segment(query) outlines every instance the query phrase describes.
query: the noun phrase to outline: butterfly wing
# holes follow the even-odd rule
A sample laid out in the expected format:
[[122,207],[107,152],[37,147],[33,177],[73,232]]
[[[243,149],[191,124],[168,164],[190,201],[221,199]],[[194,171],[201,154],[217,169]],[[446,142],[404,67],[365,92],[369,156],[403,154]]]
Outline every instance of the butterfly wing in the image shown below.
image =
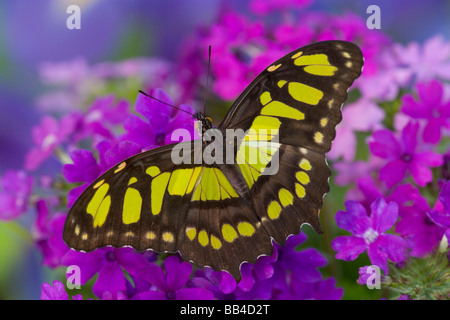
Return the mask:
[[[158,252],[179,252],[184,260],[192,261],[200,267],[209,266],[216,270],[227,270],[237,279],[241,278],[239,268],[242,261],[256,261],[258,255],[272,253],[271,237],[266,231],[256,234],[249,234],[249,228],[258,223],[257,217],[248,200],[240,196],[219,165],[197,164],[199,152],[204,152],[202,147],[196,149],[195,142],[184,142],[176,145],[170,145],[148,151],[129,158],[111,168],[90,185],[76,201],[70,210],[64,226],[63,238],[70,247],[77,250],[89,251],[106,246],[120,247],[130,246],[140,251],[151,249]],[[174,164],[173,153],[176,146],[184,151],[182,159],[184,163]]]
[[276,118],[281,122],[280,128],[280,143],[293,145],[321,152],[326,152],[330,150],[332,141],[335,136],[335,127],[342,120],[341,107],[347,97],[347,92],[352,83],[361,73],[363,65],[363,57],[360,48],[353,43],[342,41],[323,41],[303,47],[290,53],[276,61],[259,74],[238,98],[232,106],[218,128],[248,130],[259,116],[268,116]]
[[[267,231],[277,242],[283,244],[289,234],[298,234],[300,225],[308,222],[316,231],[321,232],[318,215],[324,194],[330,190],[328,182],[331,172],[326,162],[325,153],[330,150],[332,141],[335,136],[335,127],[342,120],[341,107],[347,96],[347,92],[352,83],[361,73],[363,62],[361,50],[354,44],[343,41],[325,41],[306,46],[292,52],[278,60],[264,70],[246,89],[235,102],[219,126],[221,129],[238,128],[249,131],[238,143],[236,159],[245,160],[238,166],[248,186],[253,208]],[[274,130],[274,134],[257,133],[261,130]],[[250,161],[252,152],[260,157]],[[275,166],[272,174],[267,169]]]

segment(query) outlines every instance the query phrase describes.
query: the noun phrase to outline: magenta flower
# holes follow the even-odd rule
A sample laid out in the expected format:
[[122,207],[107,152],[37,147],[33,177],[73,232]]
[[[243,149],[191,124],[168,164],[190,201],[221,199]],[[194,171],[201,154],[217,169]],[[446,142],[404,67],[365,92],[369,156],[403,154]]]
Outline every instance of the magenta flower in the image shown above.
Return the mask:
[[284,246],[276,245],[275,246],[278,256],[276,264],[274,265],[275,271],[287,275],[285,274],[292,271],[292,277],[300,277],[303,282],[315,282],[321,280],[321,274],[318,268],[323,267],[327,264],[327,260],[314,248],[310,248],[299,251],[295,250],[299,245],[306,241],[306,236],[303,232],[296,236],[293,235],[288,238]]
[[433,210],[427,212],[428,217],[438,226],[442,228],[447,239],[450,241],[450,182],[448,182],[443,186],[439,196],[439,201],[436,206]]
[[99,164],[90,150],[79,149],[71,152],[70,156],[73,162],[72,164],[65,164],[62,169],[63,175],[68,182],[73,183],[84,183],[71,189],[68,193],[67,198],[69,207],[71,207],[76,200],[87,187],[91,183],[102,173],[106,171],[116,164],[142,151],[141,148],[133,142],[123,141],[112,147],[110,141],[103,141],[97,145],[99,152]]
[[336,289],[334,280],[324,280],[318,268],[324,267],[328,262],[315,248],[310,248],[298,251],[296,248],[306,240],[306,236],[303,232],[296,236],[289,236],[284,247],[277,245],[274,246],[277,252],[277,261],[273,264],[274,270],[273,276],[269,279],[271,287],[272,295],[271,299],[333,299],[341,297],[343,292],[342,289]]
[[45,116],[41,118],[40,124],[32,129],[32,134],[34,146],[27,154],[25,158],[25,169],[30,170],[36,170],[41,164],[41,163],[52,155],[54,150],[63,143],[66,142],[70,134],[74,131],[77,121],[72,115],[67,115],[58,120],[50,116]]
[[[192,115],[178,110],[169,106],[174,104],[169,95],[163,89],[156,89],[150,94],[161,102],[150,98],[142,94],[138,95],[135,106],[136,111],[146,118],[144,119],[135,115],[131,115],[124,121],[124,129],[127,132],[120,137],[120,141],[130,141],[137,144],[146,150],[167,144],[172,142],[171,135],[174,130],[182,128],[188,130],[192,140],[195,135],[194,121]],[[195,113],[194,109],[187,105],[181,105],[178,107],[192,114]]]
[[355,156],[357,144],[356,137],[356,132],[366,132],[381,128],[385,114],[384,110],[371,101],[365,99],[361,99],[356,102],[345,106],[342,112],[343,116],[343,120],[336,129],[336,137],[332,144],[332,148],[328,154],[331,159],[336,159],[340,157],[345,161],[353,161]]
[[450,129],[450,100],[444,102],[444,91],[443,86],[438,80],[433,80],[428,83],[420,83],[416,84],[416,90],[418,94],[418,99],[415,99],[412,94],[405,94],[402,99],[403,103],[401,111],[413,118],[426,120],[426,124],[423,133],[423,140],[426,142],[435,144],[439,142],[441,138],[441,133],[444,128]]
[[190,280],[189,285],[191,286],[204,288],[212,291],[217,299],[249,299],[253,298],[262,299],[269,299],[271,296],[270,290],[262,293],[257,287],[259,283],[272,277],[274,270],[273,264],[276,262],[277,253],[275,249],[274,255],[268,256],[261,256],[254,264],[246,263],[242,264],[241,268],[242,280],[238,283],[228,272],[222,271],[218,272],[208,268],[196,270],[194,278]]
[[19,170],[17,171],[8,169],[0,179],[0,220],[10,220],[18,218],[23,213],[27,211],[29,199],[32,190],[33,182],[33,177],[29,176],[25,171]]
[[403,237],[407,242],[410,249],[409,256],[422,257],[431,252],[439,242],[443,234],[443,230],[429,219],[427,213],[431,211],[427,200],[420,193],[419,189],[409,184],[397,186],[389,197],[389,201],[395,201],[399,207],[400,220],[397,224],[395,231]]
[[185,287],[188,281],[192,271],[192,264],[182,261],[176,256],[169,256],[164,261],[164,267],[165,273],[160,267],[156,268],[140,276],[156,287],[136,294],[132,299],[145,300],[210,300],[214,299],[213,293],[203,288],[189,288]]
[[[69,296],[65,290],[64,284],[60,281],[55,280],[54,282],[53,280],[53,286],[47,283],[43,283],[41,286],[41,292],[40,299],[43,300],[69,300]],[[71,298],[74,300],[82,300],[82,296],[79,294],[80,295],[75,295]]]
[[105,294],[111,298],[116,299],[127,292],[127,281],[123,269],[133,276],[142,275],[144,269],[148,274],[153,274],[158,267],[154,264],[149,262],[145,256],[137,253],[131,248],[117,248],[106,247],[87,253],[73,251],[69,251],[65,256],[62,263],[67,266],[72,265],[80,266],[81,284],[84,284],[96,274],[98,273],[98,277],[92,289],[93,293],[98,297],[102,298]]
[[261,1],[255,0],[250,1],[250,9],[253,13],[261,15],[266,15],[271,13],[276,10],[281,10],[279,11],[287,10],[291,10],[299,8],[304,8],[312,4],[313,0],[273,0]]
[[414,76],[416,81],[429,81],[436,78],[440,78],[446,80],[450,79],[450,43],[441,35],[437,35],[430,38],[421,45],[416,42],[411,42],[405,47],[398,44],[394,46],[394,51],[403,66],[408,69]]
[[370,216],[366,209],[359,203],[355,201],[347,201],[346,204],[347,211],[338,211],[336,214],[336,220],[339,227],[349,231],[354,235],[348,236],[339,236],[332,241],[332,248],[337,251],[336,258],[348,261],[356,259],[362,253],[367,251],[369,258],[374,265],[378,265],[385,273],[389,273],[387,263],[389,259],[394,262],[400,262],[406,259],[407,255],[407,244],[405,240],[398,236],[385,233],[397,222],[398,212],[398,205],[394,202],[387,203],[382,197],[372,203]]
[[54,268],[60,266],[63,258],[70,248],[64,242],[62,237],[64,224],[66,217],[66,213],[51,213],[48,205],[45,200],[40,199],[36,204],[37,212],[37,218],[32,227],[31,231],[33,239],[42,255],[42,264]]
[[68,206],[71,207],[75,201],[85,188],[91,183],[99,176],[100,172],[100,168],[98,164],[91,151],[82,149],[78,149],[80,150],[75,150],[70,153],[70,156],[74,164],[65,164],[62,169],[62,173],[66,180],[70,183],[76,183],[85,182],[82,185],[75,187],[68,192],[67,198],[68,202]]
[[121,100],[116,103],[114,95],[109,95],[95,99],[86,112],[82,115],[76,112],[72,113],[74,117],[78,116],[79,118],[76,131],[71,139],[76,142],[86,138],[92,138],[92,145],[95,145],[99,142],[106,139],[113,139],[115,135],[114,135],[117,128],[129,114],[129,106],[127,101]]
[[303,282],[300,277],[298,278],[292,278],[289,285],[289,289],[281,291],[276,298],[280,300],[338,300],[342,298],[344,291],[342,288],[336,288],[336,279],[330,278],[313,282]]
[[409,171],[413,179],[418,185],[422,187],[433,180],[432,172],[429,167],[437,167],[443,165],[443,156],[430,151],[424,151],[420,152],[417,140],[417,135],[419,127],[418,123],[411,122],[403,128],[400,138],[396,138],[392,132],[388,130],[379,130],[374,132],[369,143],[369,148],[372,153],[377,156],[387,160],[388,163],[380,170],[379,178],[390,188],[403,180]]

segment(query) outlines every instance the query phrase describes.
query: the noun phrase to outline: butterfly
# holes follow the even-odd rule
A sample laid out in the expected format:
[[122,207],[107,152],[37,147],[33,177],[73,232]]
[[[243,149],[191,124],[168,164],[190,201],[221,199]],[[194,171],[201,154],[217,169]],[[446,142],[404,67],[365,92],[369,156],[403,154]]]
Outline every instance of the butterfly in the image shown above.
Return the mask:
[[[272,255],[274,241],[283,246],[289,235],[299,234],[302,224],[309,224],[317,233],[322,233],[319,217],[324,195],[328,192],[331,173],[326,161],[326,155],[336,134],[335,128],[342,118],[341,109],[350,86],[360,76],[364,62],[361,50],[353,43],[342,41],[324,41],[302,47],[277,60],[258,75],[235,101],[220,124],[214,129],[210,118],[199,112],[195,116],[201,126],[201,140],[185,141],[160,147],[138,154],[115,165],[93,182],[79,197],[70,210],[65,222],[63,237],[68,246],[76,250],[89,251],[106,246],[120,247],[130,246],[139,251],[151,249],[157,252],[179,253],[183,260],[190,261],[199,267],[209,266],[213,269],[227,271],[239,282],[241,278],[240,266],[244,262],[254,263],[261,255]],[[229,161],[207,161],[226,151]],[[226,133],[240,130],[240,134],[230,139],[225,139]],[[207,137],[211,128],[223,137]],[[215,149],[206,158],[202,157],[208,149]],[[174,154],[182,160],[173,161]]]

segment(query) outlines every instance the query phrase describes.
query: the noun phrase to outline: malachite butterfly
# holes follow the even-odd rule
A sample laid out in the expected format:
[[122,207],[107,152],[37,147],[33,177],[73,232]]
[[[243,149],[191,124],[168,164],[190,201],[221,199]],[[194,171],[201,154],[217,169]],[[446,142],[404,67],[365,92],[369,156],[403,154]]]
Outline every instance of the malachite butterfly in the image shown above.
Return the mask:
[[[335,127],[342,120],[341,107],[353,82],[361,73],[363,62],[361,50],[354,44],[343,41],[324,41],[305,46],[290,53],[273,63],[254,79],[233,104],[217,129],[225,134],[226,129],[241,129],[247,134],[231,143],[235,163],[196,163],[198,148],[184,156],[192,162],[175,164],[170,155],[177,144],[166,145],[134,156],[114,166],[92,183],[79,197],[69,212],[65,224],[63,237],[67,244],[75,250],[89,251],[106,246],[120,247],[130,246],[139,251],[151,249],[157,252],[179,252],[182,258],[200,267],[208,266],[215,270],[226,270],[239,282],[241,278],[240,267],[243,262],[255,262],[259,256],[273,254],[273,241],[283,245],[289,235],[298,234],[303,223],[309,224],[317,232],[322,233],[318,217],[325,193],[329,191],[328,179],[332,175],[325,158],[335,136]],[[200,113],[195,115],[204,128],[212,128],[211,120]],[[273,174],[264,174],[275,158],[279,161],[278,170]],[[212,141],[202,140],[200,152],[204,151]],[[257,155],[256,161],[250,161],[249,154]]]

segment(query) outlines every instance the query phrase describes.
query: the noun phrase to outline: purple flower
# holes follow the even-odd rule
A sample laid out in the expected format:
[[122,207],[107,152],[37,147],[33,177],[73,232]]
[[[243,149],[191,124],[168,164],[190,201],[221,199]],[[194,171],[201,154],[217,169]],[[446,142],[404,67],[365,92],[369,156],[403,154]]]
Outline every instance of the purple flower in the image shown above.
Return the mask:
[[313,282],[305,282],[301,281],[301,278],[296,278],[294,277],[290,280],[289,289],[281,292],[276,296],[276,299],[285,300],[338,300],[342,298],[344,292],[342,288],[336,288],[336,279],[330,278]]
[[224,271],[219,272],[207,267],[196,270],[192,279],[191,278],[186,286],[191,287],[203,288],[212,292],[217,299],[222,300],[227,299],[229,300],[237,298],[234,292],[237,286],[236,281],[230,274]]
[[349,190],[346,194],[345,199],[352,200],[360,202],[366,209],[370,209],[370,204],[380,197],[383,197],[386,192],[386,189],[379,180],[375,180],[372,176],[367,175],[357,180],[355,188]]
[[87,186],[91,183],[99,176],[100,172],[100,168],[98,164],[91,151],[82,149],[78,149],[80,150],[75,150],[70,153],[70,156],[74,164],[65,164],[62,169],[62,173],[66,180],[70,183],[76,183],[85,182],[85,183],[70,190],[67,196],[68,206],[71,207],[80,194],[84,191]]
[[426,119],[426,124],[423,133],[423,138],[425,142],[436,144],[441,140],[441,131],[445,128],[450,129],[450,100],[444,102],[444,90],[442,85],[438,80],[433,80],[428,83],[420,83],[416,84],[416,88],[419,100],[416,100],[412,94],[404,95],[402,99],[403,103],[401,110],[404,113],[415,119]]
[[241,281],[237,284],[235,279],[227,272],[223,271],[218,272],[208,268],[196,270],[194,278],[189,281],[190,286],[200,287],[212,291],[217,299],[270,299],[271,295],[270,290],[261,289],[260,283],[267,279],[271,278],[274,272],[273,262],[274,264],[276,261],[277,254],[276,250],[272,256],[262,256],[253,264],[247,263],[241,264],[241,271],[242,277]]
[[264,1],[252,0],[250,3],[250,9],[253,13],[261,15],[266,15],[276,10],[281,10],[279,11],[288,10],[292,10],[298,8],[304,8],[310,5],[314,1],[312,0],[272,0]]
[[450,239],[450,182],[448,182],[443,186],[439,196],[439,201],[436,206],[433,210],[427,212],[428,217],[438,226],[445,230],[445,235],[447,239]]
[[102,173],[106,171],[116,164],[142,151],[141,148],[133,142],[123,141],[114,146],[113,147],[109,141],[103,141],[97,145],[99,152],[99,164],[90,150],[79,149],[71,152],[70,156],[73,162],[72,164],[65,164],[62,169],[62,172],[66,180],[71,183],[83,183],[83,184],[73,188],[69,192],[67,196],[68,206],[71,207],[76,200],[87,187],[91,183]]
[[71,139],[76,142],[86,138],[92,138],[92,145],[95,145],[99,142],[106,139],[114,139],[114,132],[118,125],[122,124],[124,117],[125,119],[128,115],[129,106],[127,101],[121,100],[116,103],[114,95],[109,95],[95,99],[86,112],[81,117],[77,112],[73,112],[74,117],[78,116],[80,120],[78,123],[77,130]]
[[99,164],[101,169],[101,173],[106,171],[115,165],[124,160],[141,152],[142,152],[142,148],[137,144],[133,142],[129,141],[121,141],[115,144],[114,144],[109,141],[103,141],[97,145],[97,149],[99,154]]
[[415,42],[411,42],[405,47],[398,44],[394,45],[394,51],[403,66],[409,69],[415,77],[415,81],[429,81],[436,78],[446,79],[450,79],[450,43],[445,41],[444,37],[437,35],[427,40],[422,46]]
[[18,218],[22,213],[26,212],[28,205],[28,201],[31,194],[33,183],[33,178],[24,171],[22,170],[14,171],[16,170],[7,170],[0,180],[0,220],[10,220]]
[[96,274],[98,273],[97,279],[92,288],[94,294],[98,297],[102,298],[105,294],[112,299],[116,299],[127,292],[127,281],[123,269],[131,275],[141,275],[146,272],[153,274],[158,267],[149,261],[142,255],[137,253],[131,248],[114,248],[108,247],[98,249],[92,252],[86,253],[74,251],[69,251],[63,259],[62,264],[67,266],[72,265],[76,265],[80,267],[81,280],[81,284],[84,284]]
[[306,240],[306,236],[303,232],[298,235],[293,235],[288,238],[284,246],[276,245],[275,246],[278,256],[276,263],[273,265],[277,272],[286,273],[291,271],[292,277],[299,277],[304,282],[313,282],[321,280],[321,273],[316,268],[324,267],[327,263],[327,261],[315,248],[310,248],[299,251],[296,250],[297,246],[304,242]]
[[395,231],[401,235],[407,242],[410,249],[409,255],[415,257],[421,257],[430,253],[436,246],[442,237],[444,231],[430,220],[427,213],[431,211],[427,200],[423,197],[418,189],[409,184],[398,186],[389,197],[389,201],[394,201],[398,204],[400,219],[396,227]]
[[[171,140],[171,133],[176,129],[182,128],[188,130],[191,140],[195,135],[195,131],[193,117],[187,113],[178,110],[169,106],[174,104],[169,95],[163,89],[155,89],[151,95],[160,101],[152,99],[142,94],[138,95],[135,106],[136,111],[145,117],[145,120],[135,115],[131,115],[125,120],[124,127],[126,133],[120,137],[120,141],[130,141],[137,144],[146,150],[173,142],[179,142]],[[193,114],[194,110],[189,105],[180,105],[179,108]]]
[[368,100],[361,99],[356,102],[348,105],[343,110],[343,120],[336,129],[336,138],[332,144],[332,148],[328,154],[331,159],[336,159],[340,157],[345,161],[353,161],[355,156],[357,144],[355,131],[364,132],[375,130],[382,127],[381,123],[386,115],[382,109],[374,103]]
[[190,88],[198,88],[201,86],[199,82],[199,75],[205,74],[204,62],[208,56],[205,50],[201,51],[197,48],[207,48],[212,45],[212,55],[222,57],[214,62],[214,67],[210,70],[215,80],[212,86],[214,92],[221,98],[225,100],[231,100],[236,98],[250,82],[263,68],[267,67],[267,63],[273,62],[272,57],[270,62],[265,61],[261,66],[261,60],[255,62],[256,57],[263,56],[270,58],[271,52],[264,52],[269,42],[264,38],[265,30],[262,22],[253,22],[245,16],[230,10],[221,10],[218,21],[206,30],[199,30],[195,45],[190,44],[185,50],[184,57],[182,63],[186,65],[184,69],[191,69],[192,64],[198,68],[191,73],[183,76],[183,83]]
[[74,131],[77,120],[71,115],[67,115],[58,120],[50,116],[45,116],[41,118],[40,124],[32,129],[32,133],[33,141],[35,146],[26,154],[25,161],[25,169],[33,171],[39,167],[43,161],[50,157],[55,149],[63,143],[66,142],[70,134]]
[[[57,280],[53,281],[53,286],[47,283],[43,283],[41,286],[41,292],[40,299],[43,300],[69,300],[69,296],[65,290],[64,284],[61,282]],[[75,295],[71,298],[74,300],[82,300],[82,296],[80,295]]]
[[380,170],[379,179],[385,182],[389,188],[402,181],[409,170],[414,180],[418,185],[422,187],[433,180],[432,172],[429,167],[436,167],[443,164],[443,156],[430,151],[426,151],[420,152],[417,140],[417,134],[419,127],[418,123],[411,122],[402,129],[401,138],[396,138],[392,132],[388,130],[379,130],[374,132],[369,142],[369,149],[375,155],[388,161],[388,163]]
[[[307,239],[305,233],[301,233],[297,236],[290,236],[287,240],[285,246],[274,245],[274,247],[277,252],[278,260],[273,264],[274,270],[274,275],[266,281],[270,281],[272,295],[271,299],[314,299],[313,294],[319,284],[323,279],[318,268],[325,266],[327,261],[317,250],[313,248],[297,251],[296,248]],[[304,286],[305,291],[297,290],[296,286]]]
[[37,213],[37,218],[32,227],[31,231],[33,239],[42,255],[42,264],[54,268],[60,266],[63,258],[70,248],[64,242],[62,237],[64,224],[66,217],[66,213],[53,213],[51,214],[46,201],[41,199],[36,203]]
[[357,281],[358,284],[362,285],[371,286],[380,285],[384,283],[386,283],[390,281],[388,277],[384,276],[381,271],[381,270],[372,265],[373,266],[364,266],[359,268],[359,277]]
[[185,288],[192,271],[192,265],[189,263],[181,261],[177,256],[168,256],[164,262],[164,268],[165,272],[160,268],[155,268],[145,274],[145,280],[154,285],[156,287],[149,290],[138,293],[132,299],[147,300],[209,300],[214,299],[213,293],[203,288]]
[[336,220],[339,227],[349,231],[354,235],[348,236],[339,236],[332,241],[332,248],[337,251],[336,258],[348,261],[356,259],[359,255],[367,250],[370,259],[373,265],[378,265],[385,273],[389,273],[387,263],[388,259],[395,262],[399,262],[405,260],[407,255],[407,244],[405,240],[398,236],[385,233],[397,222],[398,212],[398,205],[394,202],[387,203],[382,197],[372,203],[370,216],[362,205],[355,201],[347,201],[346,204],[347,211],[338,211],[336,214]]

